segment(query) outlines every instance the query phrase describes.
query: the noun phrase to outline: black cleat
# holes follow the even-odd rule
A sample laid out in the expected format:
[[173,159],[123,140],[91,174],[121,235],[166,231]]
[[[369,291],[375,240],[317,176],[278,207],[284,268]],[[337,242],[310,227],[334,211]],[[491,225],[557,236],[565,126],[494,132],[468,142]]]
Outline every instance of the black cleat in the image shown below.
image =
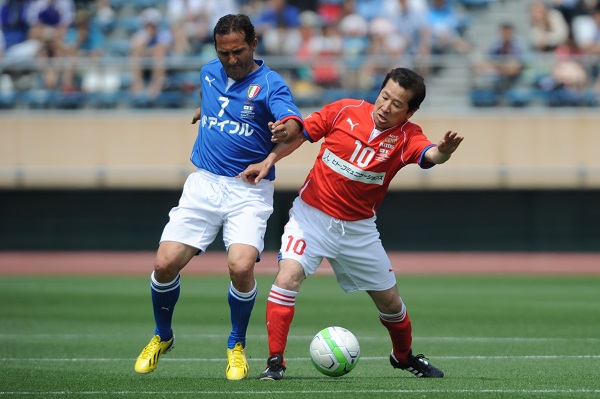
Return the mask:
[[265,371],[261,373],[260,378],[262,380],[279,380],[283,379],[286,368],[283,364],[283,359],[282,355],[276,354],[276,355],[269,357],[267,361],[267,367]]
[[444,377],[444,373],[440,370],[434,366],[430,364],[427,360],[428,360],[423,354],[419,354],[415,356],[411,354],[409,355],[408,364],[404,364],[400,362],[396,359],[392,353],[390,356],[390,362],[393,367],[408,371],[415,375],[416,377],[425,378],[440,378]]

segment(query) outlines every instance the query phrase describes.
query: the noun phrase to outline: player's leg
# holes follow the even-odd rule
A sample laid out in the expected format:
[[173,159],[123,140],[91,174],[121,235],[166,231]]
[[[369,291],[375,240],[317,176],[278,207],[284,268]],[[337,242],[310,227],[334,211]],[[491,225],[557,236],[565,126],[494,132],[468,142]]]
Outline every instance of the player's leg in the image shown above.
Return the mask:
[[221,196],[219,192],[220,185],[208,179],[207,172],[198,171],[191,174],[186,181],[178,206],[170,210],[168,222],[163,231],[156,257],[154,271],[151,277],[151,293],[156,327],[155,335],[137,359],[135,367],[136,372],[146,373],[154,370],[161,354],[173,348],[174,342],[172,328],[172,320],[174,308],[178,300],[180,291],[179,280],[179,273],[186,265],[194,255],[204,251],[214,240],[221,226],[221,220],[217,210]]
[[228,265],[231,282],[228,293],[228,301],[230,309],[231,330],[228,340],[227,346],[228,364],[226,370],[226,377],[231,380],[238,380],[246,377],[248,373],[248,365],[245,352],[247,330],[257,293],[257,287],[254,275],[254,265],[258,255],[258,251],[255,247],[243,244],[231,244],[228,250]]
[[225,217],[223,225],[223,239],[228,252],[228,264],[231,281],[228,293],[232,329],[228,339],[227,348],[228,364],[226,370],[226,377],[231,380],[238,380],[246,377],[248,373],[248,364],[246,358],[246,333],[257,293],[257,288],[254,276],[254,266],[264,247],[264,236],[266,231],[267,221],[273,211],[273,185],[268,181],[264,180],[255,185],[249,185],[238,178],[227,178],[226,183],[227,191],[226,200],[223,206]]
[[410,372],[418,377],[433,378],[439,378],[444,376],[443,372],[428,362],[424,355],[420,354],[415,356],[412,352],[412,326],[405,305],[398,294],[396,284],[392,288],[382,291],[368,291],[375,304],[379,311],[380,322],[385,326],[389,333],[392,343],[392,352],[390,355],[390,362],[393,367],[402,369]]
[[352,222],[344,222],[345,239],[340,241],[341,247],[340,253],[336,259],[329,259],[339,284],[347,292],[362,290],[367,291],[373,300],[379,312],[380,321],[389,332],[393,348],[390,361],[394,367],[407,370],[418,376],[425,377],[435,377],[444,376],[441,371],[430,365],[419,356],[413,356],[411,351],[412,339],[412,329],[411,322],[403,302],[398,294],[395,275],[388,256],[383,247],[375,223],[375,218]]
[[257,292],[257,287],[254,275],[254,266],[259,252],[252,246],[241,244],[233,244],[229,247],[228,256],[228,268],[231,281],[228,294],[228,300],[230,307],[232,330],[228,340],[228,347],[233,348],[236,343],[241,343],[245,348],[246,342],[246,333]]
[[407,312],[406,307],[398,294],[396,284],[392,288],[382,291],[368,291],[376,306],[379,311],[380,322],[386,327],[392,340],[393,352],[394,357],[400,361],[406,363],[412,347],[412,328],[410,319]]
[[284,354],[287,344],[287,340],[291,324],[294,316],[295,308],[295,300],[302,282],[305,278],[304,270],[298,261],[290,259],[284,259],[279,262],[279,269],[274,282],[272,286],[268,297],[266,311],[266,323],[268,336],[269,356],[267,362],[267,367],[260,377],[262,380],[281,380],[286,369],[285,365]]
[[328,223],[331,218],[319,211],[309,206],[297,198],[290,212],[290,218],[284,229],[279,257],[279,269],[267,301],[266,320],[268,336],[269,354],[266,370],[259,377],[264,380],[282,380],[286,367],[284,356],[288,337],[295,310],[295,300],[302,282],[317,270],[324,256],[330,256],[328,245],[322,234],[326,234]]
[[[403,303],[397,292],[395,277],[386,255],[379,249],[380,245],[362,245],[357,241],[355,245],[346,249],[343,256],[333,259],[329,259],[339,284],[344,291],[349,292],[361,290],[367,291],[378,309],[380,321],[387,329],[392,340],[393,354],[406,363],[410,354],[412,342],[412,330],[411,323]],[[347,225],[347,229],[353,228]]]
[[380,321],[388,330],[392,340],[394,355],[405,362],[408,358],[412,342],[412,335],[411,324],[404,305],[397,292],[396,279],[388,256],[383,247],[375,223],[375,218],[352,222],[344,222],[343,227],[345,234],[345,240],[341,241],[341,251],[337,259],[329,259],[339,284],[344,291],[349,292],[363,290],[368,292],[375,304],[379,312]]
[[162,342],[172,339],[172,321],[174,309],[179,297],[180,291],[180,272],[197,253],[198,249],[178,242],[164,241],[160,243],[156,257],[154,271],[151,277],[151,288],[154,316],[156,324],[156,329],[155,334],[160,336]]
[[135,370],[139,373],[147,373],[153,371],[156,367],[160,356],[174,348],[174,337],[172,329],[172,321],[174,310],[180,294],[179,272],[197,252],[199,249],[176,242],[164,241],[160,244],[156,257],[154,271],[151,276],[151,294],[155,324],[155,335],[147,346],[142,351],[135,362]]

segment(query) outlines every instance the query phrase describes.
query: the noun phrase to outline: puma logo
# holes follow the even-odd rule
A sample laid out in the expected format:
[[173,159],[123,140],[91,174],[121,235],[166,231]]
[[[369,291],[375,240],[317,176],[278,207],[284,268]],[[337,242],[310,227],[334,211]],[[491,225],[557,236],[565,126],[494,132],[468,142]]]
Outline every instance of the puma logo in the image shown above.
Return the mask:
[[161,307],[161,310],[165,310],[170,312],[170,307]]
[[355,126],[359,125],[359,123],[354,124],[351,119],[352,118],[348,118],[347,121],[350,125],[351,129],[352,132]]
[[211,79],[207,76],[205,76],[205,80],[208,82],[211,87],[212,87],[212,83],[210,83],[216,79]]

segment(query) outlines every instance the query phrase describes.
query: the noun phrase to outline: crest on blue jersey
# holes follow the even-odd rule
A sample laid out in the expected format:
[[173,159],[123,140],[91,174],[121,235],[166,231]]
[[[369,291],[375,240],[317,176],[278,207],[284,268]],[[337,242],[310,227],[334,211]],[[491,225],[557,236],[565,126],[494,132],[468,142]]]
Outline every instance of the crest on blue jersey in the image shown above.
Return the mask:
[[259,93],[262,88],[260,85],[256,84],[252,84],[248,87],[247,92],[247,94],[246,95],[248,100],[252,100],[257,97]]

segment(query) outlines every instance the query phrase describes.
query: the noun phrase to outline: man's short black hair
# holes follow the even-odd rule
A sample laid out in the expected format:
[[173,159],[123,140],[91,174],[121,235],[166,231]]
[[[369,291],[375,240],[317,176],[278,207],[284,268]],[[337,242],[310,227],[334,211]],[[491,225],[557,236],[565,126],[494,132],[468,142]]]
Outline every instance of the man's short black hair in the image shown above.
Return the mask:
[[388,73],[384,79],[380,89],[380,91],[384,88],[388,81],[391,79],[405,89],[411,92],[412,96],[408,103],[409,111],[418,110],[426,95],[426,86],[423,77],[417,73],[407,68],[395,68]]
[[243,14],[229,14],[220,18],[215,26],[213,33],[213,39],[216,47],[216,36],[227,35],[236,32],[243,33],[245,36],[245,40],[251,47],[256,37],[255,27],[248,16]]

